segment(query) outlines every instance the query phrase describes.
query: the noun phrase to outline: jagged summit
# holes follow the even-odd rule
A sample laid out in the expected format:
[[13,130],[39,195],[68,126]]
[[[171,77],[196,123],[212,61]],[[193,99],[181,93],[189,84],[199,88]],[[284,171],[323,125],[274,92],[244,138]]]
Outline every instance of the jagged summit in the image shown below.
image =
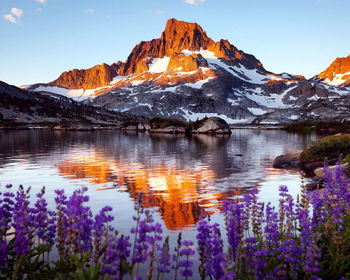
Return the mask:
[[187,49],[193,51],[198,50],[201,48],[207,48],[208,45],[214,43],[207,35],[200,25],[196,23],[192,23],[181,21],[174,19],[169,19],[166,24],[165,30],[162,32],[160,40],[165,47],[163,55],[168,55],[170,56],[182,50]]
[[330,85],[341,86],[349,86],[350,84],[350,54],[349,56],[335,59],[328,68],[315,77],[316,78]]
[[[182,56],[194,54],[202,56],[212,56],[218,58],[223,58],[231,60],[242,60],[243,63],[248,64],[252,67],[256,66],[261,67],[262,65],[254,56],[248,55],[240,51],[226,40],[222,40],[215,42],[210,38],[207,35],[200,25],[196,23],[192,23],[171,19],[167,21],[165,29],[162,33],[160,38],[149,41],[142,41],[134,48],[121,68],[120,75],[129,75],[135,73],[141,73],[148,70],[152,58],[167,58],[177,60]],[[172,70],[167,68],[166,70]]]
[[[61,86],[71,89],[93,89],[108,86],[116,76],[125,76],[144,73],[159,73],[168,71],[177,72],[182,72],[199,71],[201,67],[208,67],[208,59],[226,59],[233,63],[237,62],[249,69],[257,69],[261,71],[265,71],[260,62],[252,55],[246,54],[235,47],[226,40],[214,41],[209,37],[199,24],[186,22],[173,19],[168,19],[164,30],[161,34],[160,38],[147,41],[143,41],[136,45],[124,63],[119,61],[111,65],[105,64],[98,65],[87,69],[75,69],[62,73],[59,78],[49,84]],[[205,77],[200,73],[196,75],[200,78]],[[162,78],[158,83],[161,84]],[[211,76],[215,76],[212,72]]]

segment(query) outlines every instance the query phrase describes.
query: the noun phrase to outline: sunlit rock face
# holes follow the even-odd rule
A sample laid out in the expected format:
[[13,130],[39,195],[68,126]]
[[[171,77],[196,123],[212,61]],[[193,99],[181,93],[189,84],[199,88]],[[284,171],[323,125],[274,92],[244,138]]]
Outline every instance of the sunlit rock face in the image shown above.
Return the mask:
[[350,54],[349,56],[341,58],[336,58],[327,69],[322,72],[316,76],[317,78],[330,85],[341,86],[349,86],[350,84]]
[[49,84],[56,85],[71,89],[94,89],[105,86],[109,85],[113,78],[118,75],[118,72],[122,62],[118,62],[111,65],[105,64],[98,65],[88,69],[76,69],[65,72],[61,74],[59,78]]
[[[192,62],[190,59],[184,60],[179,64],[180,58],[185,53],[196,53],[200,55],[201,57],[210,55],[217,58],[223,58],[231,60],[238,60],[245,64],[249,64],[263,68],[262,65],[254,56],[244,54],[226,40],[222,40],[215,42],[210,38],[209,38],[200,25],[196,23],[192,23],[171,19],[167,21],[165,29],[160,38],[145,42],[143,41],[135,47],[120,70],[120,75],[138,74],[140,69],[137,66],[140,62],[146,58],[162,58],[166,57],[170,58],[170,69],[169,67],[163,70],[174,69],[173,65],[177,63],[173,61],[178,61],[177,68],[182,68],[183,71],[192,71],[199,68],[200,64],[196,63],[195,67],[188,67],[188,64]],[[202,60],[205,65],[206,63]],[[143,68],[142,70],[147,70]]]
[[337,59],[327,70],[309,80],[302,76],[285,73],[273,73],[267,70],[255,56],[238,49],[227,40],[220,40],[216,42],[210,38],[199,24],[169,19],[159,38],[141,42],[135,46],[125,61],[110,65],[104,64],[87,69],[64,72],[58,79],[45,86],[28,86],[29,90],[60,94],[88,103],[120,112],[125,112],[144,117],[160,116],[192,121],[206,117],[219,117],[224,119],[230,124],[238,123],[271,124],[305,120],[314,120],[325,117],[322,112],[332,113],[333,118],[349,118],[347,106],[350,94],[349,79],[349,57]]

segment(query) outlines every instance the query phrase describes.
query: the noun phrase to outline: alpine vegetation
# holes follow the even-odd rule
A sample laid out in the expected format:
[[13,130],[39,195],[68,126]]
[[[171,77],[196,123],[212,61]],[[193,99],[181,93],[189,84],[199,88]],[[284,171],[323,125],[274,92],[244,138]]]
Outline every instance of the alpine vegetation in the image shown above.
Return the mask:
[[225,202],[222,209],[226,224],[225,232],[220,231],[220,225],[211,222],[209,217],[205,217],[198,223],[196,240],[184,240],[180,232],[177,242],[172,246],[168,237],[164,236],[162,226],[155,222],[150,211],[136,205],[135,224],[128,235],[120,234],[112,225],[114,217],[110,215],[111,207],[107,206],[94,215],[88,205],[89,198],[84,188],[75,191],[71,196],[67,196],[63,190],[56,190],[55,211],[50,211],[45,196],[45,188],[34,199],[30,199],[31,191],[21,186],[15,190],[11,185],[1,186],[0,201],[0,279],[7,279],[349,279],[350,275],[350,180],[345,177],[342,169],[339,165],[333,174],[325,167],[324,169],[326,179],[325,188],[319,191],[307,192],[303,187],[300,199],[295,199],[289,194],[286,185],[279,188],[280,196],[279,205],[275,207],[270,203],[265,204],[258,200],[259,192],[255,189],[240,199]]

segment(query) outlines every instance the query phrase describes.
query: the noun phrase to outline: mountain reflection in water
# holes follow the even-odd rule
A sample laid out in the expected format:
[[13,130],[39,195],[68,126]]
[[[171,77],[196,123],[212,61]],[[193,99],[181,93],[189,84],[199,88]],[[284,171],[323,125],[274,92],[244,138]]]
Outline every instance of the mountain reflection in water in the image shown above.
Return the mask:
[[[115,199],[122,204],[126,197],[117,194],[127,194],[131,203],[137,203],[139,197],[143,207],[156,209],[168,230],[176,230],[193,226],[203,214],[217,213],[224,200],[239,196],[255,186],[268,182],[278,185],[300,177],[296,171],[277,170],[271,167],[274,157],[287,152],[303,149],[313,141],[317,140],[317,136],[290,134],[283,131],[263,131],[251,129],[234,130],[232,136],[215,136],[201,135],[190,137],[168,135],[124,134],[113,131],[82,132],[24,131],[0,132],[0,183],[29,184],[38,189],[44,184],[52,189],[60,188],[62,184],[75,188],[83,185],[100,191],[94,194],[90,192],[92,208],[100,192],[104,193],[105,204],[109,204],[109,199]],[[261,192],[271,196],[271,191],[266,187]],[[112,207],[118,208],[118,203]]]
[[[166,158],[161,165],[158,161],[150,166],[144,164],[128,163],[128,159],[115,159],[95,150],[89,151],[89,153],[84,155],[77,150],[68,154],[66,159],[58,163],[57,167],[61,176],[77,179],[87,179],[92,184],[101,184],[109,182],[113,182],[113,187],[121,191],[129,193],[134,202],[139,200],[143,207],[147,208],[156,207],[161,215],[167,228],[173,230],[180,229],[186,226],[195,224],[203,214],[211,214],[206,209],[220,206],[222,202],[230,197],[240,194],[240,188],[232,189],[228,191],[211,192],[209,187],[218,176],[217,172],[208,166],[193,166],[190,162],[185,164],[182,169],[178,168],[176,164],[166,164]],[[201,135],[195,137],[195,141],[199,141],[211,147],[220,146],[229,138],[223,136],[219,137]],[[100,188],[97,190],[103,190],[107,188]]]

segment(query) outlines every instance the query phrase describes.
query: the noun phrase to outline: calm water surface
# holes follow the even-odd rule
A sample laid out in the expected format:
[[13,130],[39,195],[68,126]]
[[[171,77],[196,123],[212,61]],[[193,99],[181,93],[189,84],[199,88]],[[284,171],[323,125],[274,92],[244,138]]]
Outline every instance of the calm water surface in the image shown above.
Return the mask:
[[222,222],[220,207],[224,200],[240,196],[256,185],[261,189],[260,199],[278,203],[278,186],[282,184],[287,185],[294,196],[300,192],[301,178],[297,171],[272,169],[272,162],[275,157],[283,153],[304,149],[319,138],[316,134],[300,135],[278,130],[237,129],[230,136],[208,136],[204,135],[189,137],[165,135],[128,134],[112,131],[84,132],[64,132],[45,130],[21,131],[0,131],[0,185],[11,183],[15,185],[21,184],[32,187],[36,193],[45,184],[48,200],[52,203],[55,189],[62,188],[69,193],[82,186],[89,187],[90,204],[95,212],[104,205],[111,205],[115,214],[117,227],[123,232],[128,232],[133,224],[134,204],[141,193],[141,205],[151,209],[157,220],[161,222],[167,230],[168,234],[173,235],[179,230],[184,230],[188,236],[193,237],[193,231],[200,216],[207,213],[212,214],[212,219]]

